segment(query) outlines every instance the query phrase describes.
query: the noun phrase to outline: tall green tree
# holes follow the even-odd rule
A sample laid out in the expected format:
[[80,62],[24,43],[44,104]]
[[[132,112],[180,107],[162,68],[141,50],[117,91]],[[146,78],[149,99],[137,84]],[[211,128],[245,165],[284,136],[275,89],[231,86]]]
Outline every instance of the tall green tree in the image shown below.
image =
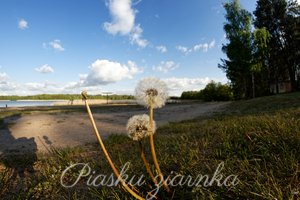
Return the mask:
[[[299,86],[300,76],[299,78],[300,66],[300,8],[299,4],[295,1],[290,1],[288,4],[287,8],[287,12],[284,20],[285,46],[285,57],[287,61],[288,66],[287,66],[289,73],[292,86],[292,89],[300,89]],[[297,82],[297,78],[298,80],[298,85]]]
[[252,65],[252,45],[251,26],[252,18],[251,13],[241,7],[239,0],[234,0],[231,2],[223,4],[226,11],[225,19],[226,17],[226,22],[224,26],[228,43],[223,45],[222,50],[226,54],[228,59],[221,59],[222,64],[219,64],[219,68],[223,69],[231,83],[235,97],[236,98],[248,98],[252,96],[252,71],[251,73]]
[[264,28],[270,33],[270,38],[266,45],[270,48],[269,55],[266,59],[265,63],[267,64],[269,74],[268,78],[270,83],[276,84],[276,88],[277,94],[279,90],[278,87],[279,82],[286,81],[290,81],[293,90],[295,90],[297,86],[296,81],[296,73],[299,66],[299,38],[297,38],[297,32],[296,30],[299,25],[299,7],[295,1],[277,0],[258,0],[256,9],[253,14],[256,16],[254,24],[256,28],[260,29]]
[[253,97],[257,96],[261,96],[269,94],[270,80],[269,74],[270,74],[268,66],[268,60],[270,52],[270,49],[268,45],[270,39],[270,35],[266,28],[262,28],[260,29],[255,29],[253,33],[253,50],[252,54],[253,58],[252,61],[252,65],[251,72],[252,70]]

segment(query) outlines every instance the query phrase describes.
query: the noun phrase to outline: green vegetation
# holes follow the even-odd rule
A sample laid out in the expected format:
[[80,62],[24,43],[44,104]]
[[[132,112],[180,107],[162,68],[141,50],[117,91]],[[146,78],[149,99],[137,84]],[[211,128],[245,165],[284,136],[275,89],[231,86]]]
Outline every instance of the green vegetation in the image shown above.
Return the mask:
[[[156,134],[157,155],[164,174],[170,174],[172,170],[181,175],[196,177],[198,175],[208,174],[211,178],[219,163],[224,162],[223,175],[228,176],[232,174],[237,175],[240,182],[236,187],[219,187],[215,184],[210,187],[189,187],[185,185],[172,188],[173,193],[170,195],[161,190],[158,195],[160,199],[167,199],[172,197],[179,199],[299,199],[300,192],[300,93],[292,93],[242,101],[232,102],[224,112],[208,117],[204,117],[172,124],[159,128]],[[39,155],[36,162],[36,155],[2,157],[0,167],[0,199],[131,199],[130,195],[117,187],[94,187],[85,185],[89,177],[83,177],[74,188],[63,188],[60,183],[60,178],[63,170],[75,162],[88,163],[91,168],[96,171],[96,175],[104,174],[109,176],[112,172],[97,144],[90,144],[82,147],[67,149],[52,149],[49,155]],[[128,162],[132,163],[127,173],[129,176],[145,174],[143,164],[140,160],[137,144],[125,136],[119,135],[113,135],[104,141],[117,166],[121,166]],[[12,178],[14,170],[13,166],[23,166],[34,163],[35,173],[27,173],[25,178]],[[81,170],[73,169],[66,177],[65,182],[73,183]],[[145,196],[150,189],[152,181],[146,177],[146,183],[137,189]],[[146,152],[150,152],[145,140]]]
[[233,95],[232,90],[230,86],[226,84],[217,83],[213,81],[206,85],[206,86],[203,90],[197,91],[191,91],[183,92],[181,96],[181,99],[195,99],[207,101],[226,101],[233,100]]
[[[246,99],[286,92],[300,91],[300,7],[297,1],[277,0],[258,0],[253,15],[248,11],[242,8],[239,0],[233,0],[223,4],[226,11],[224,29],[226,33],[226,43],[223,44],[222,51],[226,54],[226,58],[222,59],[218,67],[225,72],[230,84],[233,95],[233,99]],[[206,99],[199,92],[189,91],[182,94],[182,98],[187,99]],[[216,100],[217,97],[213,98],[209,95],[208,100]]]
[[246,10],[241,8],[238,0],[234,0],[229,3],[225,3],[224,6],[226,13],[225,17],[227,21],[224,26],[224,29],[226,33],[226,37],[230,41],[222,47],[223,52],[227,54],[228,60],[221,58],[222,64],[218,66],[225,72],[227,76],[231,83],[235,96],[237,99],[249,97],[251,94],[251,63],[252,53],[251,30],[251,14]]
[[256,4],[256,8],[254,12],[255,18],[252,17],[251,13],[241,7],[239,0],[233,0],[223,5],[226,11],[224,29],[226,33],[227,42],[223,45],[222,49],[228,58],[222,59],[219,66],[226,74],[231,84],[234,94],[235,99],[245,99],[268,95],[273,93],[280,94],[280,88],[285,87],[285,92],[300,90],[299,76],[300,64],[299,56],[300,36],[300,8],[297,1],[277,0],[258,0]]
[[[9,96],[0,96],[0,100],[70,100],[81,99],[81,95],[71,94],[39,94],[41,95],[25,96],[15,96],[17,95]],[[134,97],[130,95],[109,95],[108,98],[111,100],[121,100],[134,99]],[[89,99],[106,99],[107,97],[106,95],[89,95]]]

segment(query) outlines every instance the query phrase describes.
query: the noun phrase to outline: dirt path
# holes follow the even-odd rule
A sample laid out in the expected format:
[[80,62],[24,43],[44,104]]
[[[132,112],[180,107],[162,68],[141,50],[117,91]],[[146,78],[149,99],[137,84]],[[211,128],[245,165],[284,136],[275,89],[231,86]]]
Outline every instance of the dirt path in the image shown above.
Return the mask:
[[[5,119],[5,123],[9,124],[8,128],[0,130],[0,155],[5,151],[13,152],[34,151],[46,152],[49,147],[71,147],[79,145],[83,145],[87,143],[96,141],[87,113],[83,112],[72,112],[68,113],[60,112],[51,113],[43,112],[41,113],[30,114],[19,117],[11,117]],[[156,110],[154,117],[159,127],[170,122],[183,121],[181,120],[192,119],[199,116],[208,115],[212,114],[223,109],[229,103],[191,103],[187,104],[178,104],[168,105],[161,109]],[[104,137],[110,134],[126,134],[126,122],[132,115],[147,113],[147,110],[143,108],[134,109],[132,110],[125,106],[119,107],[121,108],[110,110],[112,111],[101,112],[101,110],[93,114],[100,132]]]

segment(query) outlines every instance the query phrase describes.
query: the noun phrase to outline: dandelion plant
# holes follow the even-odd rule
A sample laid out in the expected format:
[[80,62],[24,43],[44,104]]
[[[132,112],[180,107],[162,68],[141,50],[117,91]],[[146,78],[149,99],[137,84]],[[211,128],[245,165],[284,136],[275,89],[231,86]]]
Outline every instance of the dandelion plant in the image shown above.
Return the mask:
[[167,85],[162,81],[160,79],[149,77],[150,78],[145,78],[140,81],[137,86],[135,90],[135,96],[138,103],[148,108],[149,110],[149,127],[152,134],[150,134],[150,144],[151,152],[154,164],[157,171],[165,189],[169,192],[170,192],[170,190],[163,177],[160,167],[158,163],[154,144],[153,129],[153,109],[160,108],[164,106],[166,101],[168,97]]
[[141,115],[136,115],[132,117],[128,120],[127,127],[128,136],[133,140],[139,142],[140,151],[141,153],[141,157],[143,161],[146,168],[146,169],[155,185],[158,185],[158,183],[150,168],[150,166],[147,160],[144,152],[144,148],[141,140],[144,138],[148,137],[151,135],[149,134],[154,134],[156,128],[155,121],[153,121],[153,127],[151,132],[149,122],[149,116],[145,114]]
[[84,91],[80,94],[82,94],[82,99],[84,100],[87,110],[89,116],[94,130],[94,132],[101,147],[105,155],[105,156],[109,163],[114,173],[118,179],[121,183],[124,188],[133,196],[137,199],[144,200],[144,198],[142,197],[130,188],[122,178],[120,175],[108,153],[99,133],[97,128],[91,111],[88,102],[87,97],[87,93],[88,92]]

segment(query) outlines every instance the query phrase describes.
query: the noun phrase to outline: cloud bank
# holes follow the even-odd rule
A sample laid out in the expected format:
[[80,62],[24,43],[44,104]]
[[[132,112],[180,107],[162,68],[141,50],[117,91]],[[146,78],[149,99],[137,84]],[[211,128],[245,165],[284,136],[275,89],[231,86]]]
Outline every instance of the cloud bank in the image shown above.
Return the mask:
[[180,96],[183,91],[198,91],[204,88],[212,79],[208,77],[202,78],[181,78],[171,77],[173,78],[169,78],[163,79],[167,84],[171,94],[176,96]]

